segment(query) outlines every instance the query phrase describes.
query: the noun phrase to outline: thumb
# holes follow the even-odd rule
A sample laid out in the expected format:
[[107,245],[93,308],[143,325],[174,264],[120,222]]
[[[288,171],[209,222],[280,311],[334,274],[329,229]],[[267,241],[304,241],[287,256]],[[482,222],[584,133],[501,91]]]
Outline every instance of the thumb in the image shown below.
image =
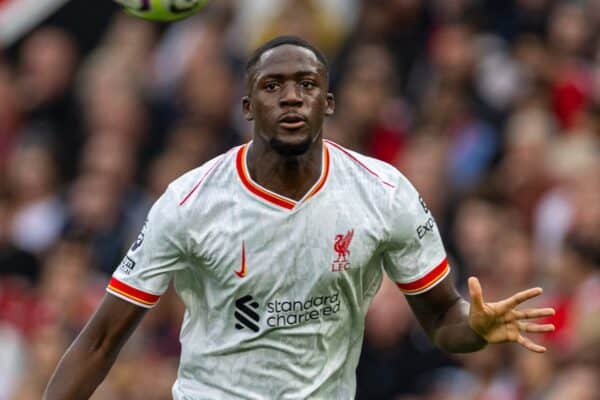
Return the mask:
[[483,298],[482,289],[479,280],[475,277],[470,277],[468,280],[468,284],[469,292],[472,304],[479,309],[484,310],[484,302]]

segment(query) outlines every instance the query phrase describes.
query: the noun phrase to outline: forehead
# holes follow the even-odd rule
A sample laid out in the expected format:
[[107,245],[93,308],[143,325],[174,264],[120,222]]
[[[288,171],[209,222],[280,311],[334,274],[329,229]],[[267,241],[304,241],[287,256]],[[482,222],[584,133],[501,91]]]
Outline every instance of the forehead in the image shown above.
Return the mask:
[[282,45],[268,50],[262,54],[257,63],[255,69],[255,78],[268,75],[291,75],[301,71],[304,72],[311,72],[319,74],[324,73],[324,68],[322,64],[312,51],[304,47],[293,45]]

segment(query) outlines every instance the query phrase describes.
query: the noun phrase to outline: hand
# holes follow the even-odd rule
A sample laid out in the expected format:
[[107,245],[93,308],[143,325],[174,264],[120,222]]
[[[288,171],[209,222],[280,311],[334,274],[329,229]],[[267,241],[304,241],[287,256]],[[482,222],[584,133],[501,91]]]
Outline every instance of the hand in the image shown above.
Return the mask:
[[468,284],[471,300],[469,316],[469,326],[489,343],[517,342],[528,350],[539,353],[545,352],[546,348],[535,343],[530,339],[522,335],[522,333],[541,333],[550,332],[555,329],[553,324],[538,324],[524,321],[524,320],[550,316],[555,314],[554,308],[533,308],[521,310],[515,310],[518,305],[543,293],[542,288],[533,288],[525,290],[498,302],[484,303],[481,286],[477,278],[469,277]]

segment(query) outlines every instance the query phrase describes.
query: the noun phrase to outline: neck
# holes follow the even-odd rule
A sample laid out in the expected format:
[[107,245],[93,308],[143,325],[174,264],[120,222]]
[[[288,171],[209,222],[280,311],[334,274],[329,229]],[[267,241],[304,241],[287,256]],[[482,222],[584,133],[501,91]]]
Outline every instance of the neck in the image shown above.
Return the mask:
[[322,167],[322,154],[323,144],[320,136],[310,147],[306,153],[298,156],[284,156],[274,150],[270,144],[260,139],[255,139],[248,150],[247,157],[247,166],[249,174],[256,183],[271,191],[297,201],[303,197],[319,178]]

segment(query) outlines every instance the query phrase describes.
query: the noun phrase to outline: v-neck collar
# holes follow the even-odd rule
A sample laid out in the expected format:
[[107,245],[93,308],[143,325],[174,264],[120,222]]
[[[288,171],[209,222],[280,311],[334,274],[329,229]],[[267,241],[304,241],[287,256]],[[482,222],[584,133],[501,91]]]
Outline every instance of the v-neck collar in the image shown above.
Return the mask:
[[293,210],[295,207],[311,198],[321,190],[325,184],[329,175],[330,163],[330,157],[327,145],[323,142],[323,153],[320,177],[301,199],[297,201],[276,193],[265,188],[260,185],[253,180],[248,171],[247,164],[247,154],[251,141],[241,146],[236,156],[236,167],[238,175],[244,187],[255,196],[266,202],[288,210]]

